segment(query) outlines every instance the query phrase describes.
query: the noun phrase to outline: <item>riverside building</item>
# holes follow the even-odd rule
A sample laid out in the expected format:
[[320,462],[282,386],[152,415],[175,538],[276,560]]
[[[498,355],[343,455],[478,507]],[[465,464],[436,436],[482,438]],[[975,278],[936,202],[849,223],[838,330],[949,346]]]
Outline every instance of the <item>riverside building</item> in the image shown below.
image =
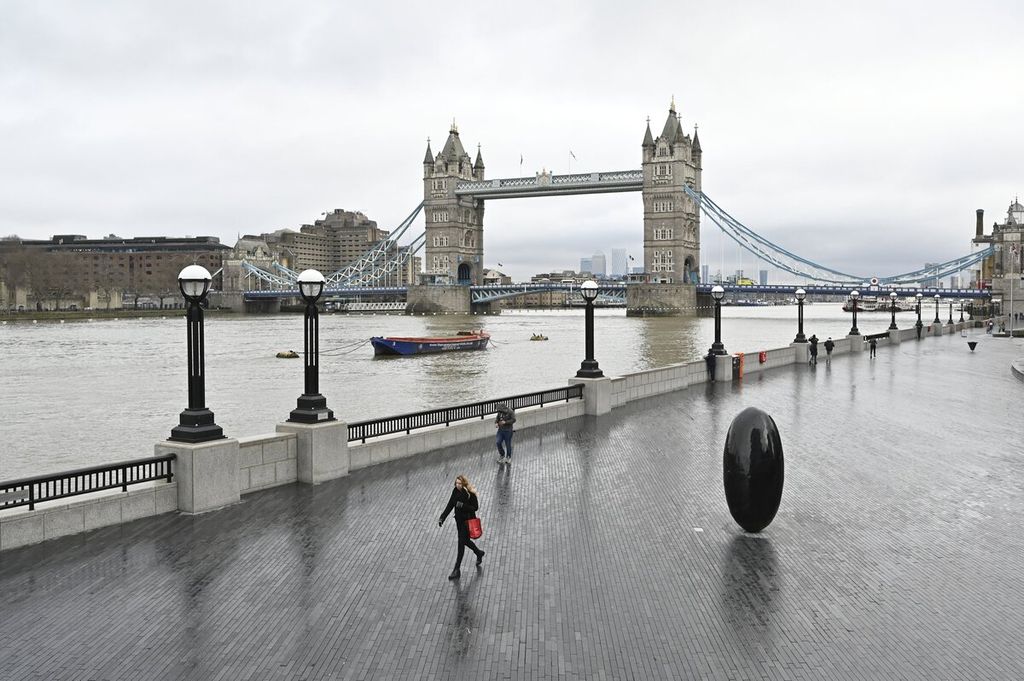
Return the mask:
[[186,237],[147,237],[123,238],[112,235],[102,239],[90,239],[82,234],[54,235],[48,240],[8,239],[0,241],[0,310],[17,310],[21,309],[52,310],[94,308],[109,309],[140,305],[160,307],[164,304],[180,305],[177,276],[186,265],[198,264],[215,273],[231,249],[212,236]]

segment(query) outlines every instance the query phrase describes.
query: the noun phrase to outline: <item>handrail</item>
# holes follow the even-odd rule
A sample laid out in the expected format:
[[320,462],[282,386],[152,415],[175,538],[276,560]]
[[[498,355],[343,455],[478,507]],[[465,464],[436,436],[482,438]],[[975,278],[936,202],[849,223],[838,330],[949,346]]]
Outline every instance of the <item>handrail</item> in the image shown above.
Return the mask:
[[496,413],[498,404],[505,404],[514,409],[518,409],[532,406],[543,406],[548,403],[583,397],[583,384],[576,384],[570,386],[444,408],[394,416],[348,424],[348,442],[359,440],[365,443],[367,438],[378,437],[403,431],[408,434],[415,429],[424,428],[443,424],[447,427],[451,422],[478,418],[482,420],[488,415]]
[[163,479],[169,482],[174,478],[171,463],[176,457],[173,453],[160,456],[119,462],[56,473],[0,482],[0,510],[28,505],[30,510],[34,510],[35,504],[119,487],[126,492],[128,485]]

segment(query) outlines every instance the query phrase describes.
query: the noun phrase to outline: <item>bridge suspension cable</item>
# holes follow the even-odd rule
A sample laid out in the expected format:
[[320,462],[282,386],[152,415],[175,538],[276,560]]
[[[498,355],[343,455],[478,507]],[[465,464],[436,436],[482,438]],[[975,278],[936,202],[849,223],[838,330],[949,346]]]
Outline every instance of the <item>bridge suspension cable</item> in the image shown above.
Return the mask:
[[[408,217],[386,238],[379,241],[355,262],[330,274],[326,278],[327,288],[334,287],[356,285],[366,285],[376,283],[410,258],[412,254],[399,248],[398,241],[405,233],[422,210],[425,203],[421,202]],[[420,241],[416,249],[422,248],[426,237],[422,235],[412,242]]]
[[[763,237],[744,225],[719,206],[706,194],[684,186],[684,191],[700,208],[705,215],[728,236],[743,248],[770,264],[800,277],[818,282],[842,285],[858,285],[869,281],[870,277],[850,274],[830,268],[793,253]],[[994,250],[991,246],[985,249],[953,259],[935,266],[879,279],[879,283],[885,285],[911,285],[930,278],[935,279],[957,273],[993,254]]]

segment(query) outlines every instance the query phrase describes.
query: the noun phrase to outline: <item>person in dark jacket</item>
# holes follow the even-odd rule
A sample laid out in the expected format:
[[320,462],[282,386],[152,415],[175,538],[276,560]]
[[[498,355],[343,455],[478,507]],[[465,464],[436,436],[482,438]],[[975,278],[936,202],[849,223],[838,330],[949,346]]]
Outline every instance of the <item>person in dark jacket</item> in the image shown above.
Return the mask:
[[875,338],[871,338],[869,341],[869,358],[873,358],[877,356],[876,355],[877,342]]
[[816,335],[812,335],[809,339],[809,364],[816,365],[817,361],[818,348],[817,347],[818,343],[818,339]]
[[458,541],[457,557],[454,569],[447,579],[452,580],[459,579],[464,550],[467,546],[476,554],[476,566],[481,565],[485,552],[479,549],[469,536],[468,519],[475,518],[479,505],[478,497],[474,487],[464,475],[458,475],[455,480],[455,485],[447,505],[439,518],[439,527],[443,525],[448,515],[454,510]]
[[506,404],[502,403],[497,406],[497,411],[495,421],[495,425],[497,429],[495,441],[498,453],[498,463],[511,463],[512,453],[512,440],[516,418],[513,409]]
[[831,337],[828,337],[824,343],[824,347],[826,352],[826,365],[830,364],[831,356],[835,346],[835,344]]

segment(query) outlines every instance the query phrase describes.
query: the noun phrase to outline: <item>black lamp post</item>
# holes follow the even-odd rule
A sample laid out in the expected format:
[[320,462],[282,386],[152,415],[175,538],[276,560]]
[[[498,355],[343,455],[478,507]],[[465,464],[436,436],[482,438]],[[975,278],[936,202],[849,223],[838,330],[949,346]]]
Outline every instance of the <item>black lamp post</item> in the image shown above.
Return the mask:
[[941,324],[941,321],[939,315],[939,306],[941,295],[936,293],[934,297],[935,301],[935,318],[932,323]]
[[860,294],[856,289],[850,292],[850,296],[852,303],[852,326],[849,335],[860,335],[857,326],[857,304]]
[[952,301],[950,300],[948,304],[948,312],[949,312],[947,325],[953,325],[952,305]]
[[169,440],[178,442],[197,443],[224,438],[223,429],[214,423],[214,413],[205,407],[204,346],[204,317],[202,303],[208,293],[212,278],[206,269],[197,265],[191,265],[184,268],[178,276],[179,288],[188,305],[187,313],[188,407],[180,414],[179,425],[173,428]]
[[891,323],[888,330],[897,330],[898,328],[896,324],[895,318],[898,294],[894,291],[891,291],[889,295],[890,300],[891,318]]
[[586,304],[585,317],[585,344],[586,356],[575,376],[582,378],[598,378],[603,377],[603,373],[594,357],[594,311],[593,304],[598,294],[598,287],[595,281],[589,280],[580,285],[580,292]]
[[717,285],[711,289],[711,294],[715,301],[715,339],[709,351],[715,355],[726,355],[727,353],[721,340],[721,302],[725,294],[724,287]]
[[919,295],[914,296],[918,301],[918,324],[913,325],[918,331],[918,340],[921,340],[921,329],[925,326],[921,321],[921,301],[926,295],[922,293],[917,294]]
[[322,294],[325,283],[325,277],[317,270],[307,269],[299,275],[297,281],[300,293],[306,304],[304,330],[304,393],[297,400],[297,408],[292,410],[288,420],[293,422],[312,423],[334,420],[333,411],[327,408],[325,397],[320,394],[318,383],[318,356],[319,338],[317,301]]
[[799,288],[794,292],[798,302],[798,331],[794,341],[796,343],[806,343],[807,341],[803,329],[803,320],[804,322],[803,312],[804,300],[806,296],[805,289]]
[[960,312],[959,323],[963,323],[965,321],[964,318],[964,300],[960,298],[959,302]]

